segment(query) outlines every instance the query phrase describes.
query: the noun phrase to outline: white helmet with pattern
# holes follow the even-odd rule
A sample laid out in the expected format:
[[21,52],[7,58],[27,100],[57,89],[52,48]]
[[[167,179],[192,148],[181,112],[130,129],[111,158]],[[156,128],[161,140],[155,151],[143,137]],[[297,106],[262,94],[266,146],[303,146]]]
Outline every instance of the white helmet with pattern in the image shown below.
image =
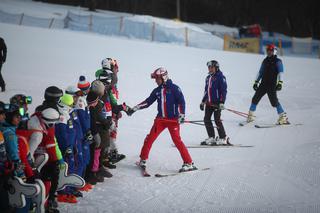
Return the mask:
[[169,79],[168,75],[168,71],[165,68],[161,67],[159,68],[158,68],[152,73],[151,74],[151,78],[153,79],[160,78],[165,82]]

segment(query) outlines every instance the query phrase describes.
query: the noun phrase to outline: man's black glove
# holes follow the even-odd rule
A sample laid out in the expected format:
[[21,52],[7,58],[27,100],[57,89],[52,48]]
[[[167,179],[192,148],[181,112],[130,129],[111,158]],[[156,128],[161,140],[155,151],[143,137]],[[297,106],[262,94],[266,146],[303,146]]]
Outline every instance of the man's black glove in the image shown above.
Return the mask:
[[135,112],[138,110],[139,110],[140,107],[138,105],[134,107],[129,109],[127,113],[128,116],[130,116]]
[[279,91],[283,88],[282,87],[283,81],[278,81],[277,85],[276,86],[276,90]]
[[253,85],[253,89],[256,91],[258,89],[259,85],[259,81],[255,81]]
[[204,105],[206,104],[202,102],[200,105],[200,110],[203,111],[204,109]]
[[132,108],[126,105],[126,104],[127,103],[123,103],[122,106],[123,110],[126,114],[130,116],[131,114],[128,113],[132,111]]

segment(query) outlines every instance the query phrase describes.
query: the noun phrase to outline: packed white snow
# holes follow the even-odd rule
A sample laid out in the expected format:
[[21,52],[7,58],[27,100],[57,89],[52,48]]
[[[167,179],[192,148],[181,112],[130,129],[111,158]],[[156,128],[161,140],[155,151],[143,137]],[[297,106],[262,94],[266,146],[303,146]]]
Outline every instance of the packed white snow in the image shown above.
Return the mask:
[[[278,93],[280,101],[287,113],[290,121],[303,125],[262,129],[258,129],[253,126],[239,127],[238,123],[245,119],[225,110],[222,115],[226,131],[232,143],[254,146],[250,148],[188,149],[198,169],[210,167],[210,170],[194,172],[166,178],[143,178],[135,165],[145,137],[151,128],[156,112],[156,104],[145,110],[136,112],[131,118],[124,115],[120,121],[118,141],[119,151],[128,157],[119,163],[116,170],[111,170],[114,177],[99,184],[90,192],[84,194],[77,204],[60,204],[60,212],[320,212],[320,142],[319,124],[320,120],[319,73],[320,63],[319,59],[307,59],[288,57],[282,57],[285,71],[283,90]],[[180,86],[185,96],[186,104],[186,120],[201,120],[205,114],[198,108],[203,94],[205,78],[207,74],[206,61],[213,59],[219,61],[221,68],[227,79],[228,89],[226,107],[247,113],[253,93],[252,84],[263,59],[264,55],[246,54],[191,48],[111,37],[61,30],[51,30],[5,24],[0,23],[0,36],[4,38],[8,48],[7,60],[2,69],[2,73],[7,83],[7,91],[0,94],[1,101],[7,102],[12,95],[22,93],[33,97],[30,113],[43,99],[43,94],[46,87],[53,85],[63,88],[76,84],[80,75],[85,75],[91,81],[103,58],[110,57],[117,59],[120,67],[118,87],[120,91],[121,101],[133,106],[144,100],[157,85],[150,77],[150,73],[160,66],[165,67],[174,83]],[[151,174],[176,172],[182,166],[182,161],[177,150],[171,146],[172,142],[168,132],[164,131],[153,145],[148,162],[148,169]],[[190,124],[183,124],[180,129],[184,144],[198,144],[207,137],[204,127]],[[257,123],[274,123],[277,119],[276,110],[271,107],[266,96],[257,107]]]

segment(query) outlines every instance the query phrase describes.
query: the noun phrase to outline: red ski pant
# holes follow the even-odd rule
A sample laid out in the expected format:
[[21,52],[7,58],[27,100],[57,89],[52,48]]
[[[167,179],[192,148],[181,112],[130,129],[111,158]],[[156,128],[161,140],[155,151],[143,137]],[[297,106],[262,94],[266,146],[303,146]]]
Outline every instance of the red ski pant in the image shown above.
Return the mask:
[[180,126],[177,120],[156,118],[152,127],[149,134],[145,137],[144,144],[141,150],[140,159],[144,160],[148,159],[149,153],[151,149],[153,143],[162,131],[166,128],[168,128],[170,134],[173,141],[175,145],[179,151],[184,163],[192,163],[192,159],[187,149],[181,139],[180,134]]

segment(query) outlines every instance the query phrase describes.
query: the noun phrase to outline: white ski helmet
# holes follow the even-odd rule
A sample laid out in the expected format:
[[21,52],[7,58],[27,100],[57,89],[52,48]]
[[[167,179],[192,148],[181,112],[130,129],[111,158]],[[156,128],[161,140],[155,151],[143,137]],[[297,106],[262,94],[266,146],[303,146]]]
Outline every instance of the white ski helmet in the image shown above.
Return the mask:
[[169,79],[168,75],[168,71],[165,68],[161,67],[157,69],[152,73],[151,74],[151,78],[153,79],[160,78],[165,82]]
[[216,67],[214,68],[219,69],[219,65],[218,61],[214,60],[210,60],[212,61],[208,61],[207,64],[208,67]]
[[68,86],[65,90],[65,93],[70,95],[74,95],[73,96],[77,94],[78,91],[80,91],[80,89],[73,85]]
[[106,59],[103,59],[101,63],[102,67],[102,69],[106,70],[110,70],[112,71],[114,66],[113,59],[109,58],[104,58]]
[[45,109],[41,112],[42,118],[46,124],[53,124],[60,120],[60,115],[59,113],[56,109],[52,108],[47,108]]
[[100,95],[101,97],[104,93],[105,89],[105,85],[99,80],[94,80],[91,84],[91,91],[92,91]]

